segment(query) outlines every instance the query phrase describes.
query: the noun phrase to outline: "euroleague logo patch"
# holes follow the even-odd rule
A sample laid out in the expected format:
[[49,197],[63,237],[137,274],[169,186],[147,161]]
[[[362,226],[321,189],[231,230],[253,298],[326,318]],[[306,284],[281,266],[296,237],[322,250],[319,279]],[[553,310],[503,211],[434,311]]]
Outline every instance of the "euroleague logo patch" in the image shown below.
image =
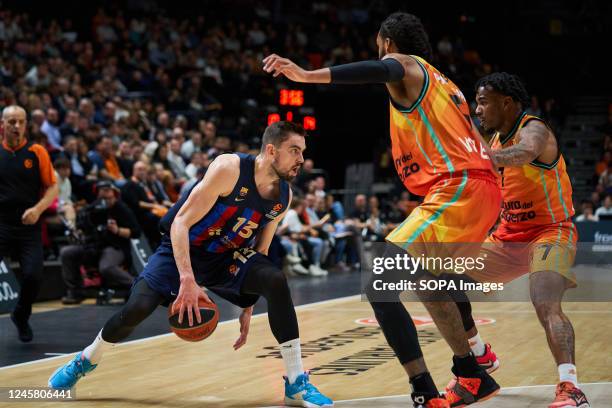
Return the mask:
[[[420,316],[412,316],[412,319],[416,327],[422,327],[431,325],[435,325],[433,321],[430,317]],[[355,320],[355,323],[362,325],[369,326],[380,326],[375,318],[362,318]],[[474,318],[476,325],[487,325],[495,323],[496,321],[495,319],[487,318]]]
[[33,167],[33,163],[31,159],[25,159],[24,162],[24,167],[27,169],[31,169]]

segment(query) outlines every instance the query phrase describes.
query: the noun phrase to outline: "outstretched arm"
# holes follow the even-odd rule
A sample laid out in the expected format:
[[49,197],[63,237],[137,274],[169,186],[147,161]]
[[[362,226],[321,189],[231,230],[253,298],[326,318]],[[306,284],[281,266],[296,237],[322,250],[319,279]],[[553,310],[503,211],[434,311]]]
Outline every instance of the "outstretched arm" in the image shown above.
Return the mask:
[[542,123],[538,121],[532,121],[520,131],[520,142],[510,147],[491,151],[492,159],[497,167],[504,167],[521,166],[530,163],[541,155],[545,149],[549,134],[549,129]]
[[374,83],[384,83],[401,81],[404,77],[406,72],[405,64],[401,55],[389,55],[381,60],[375,60],[363,61],[339,65],[328,68],[324,68],[310,71],[302,68],[289,59],[273,54],[263,59],[264,67],[264,71],[271,73],[276,77],[282,74],[294,82],[317,83],[359,84]]

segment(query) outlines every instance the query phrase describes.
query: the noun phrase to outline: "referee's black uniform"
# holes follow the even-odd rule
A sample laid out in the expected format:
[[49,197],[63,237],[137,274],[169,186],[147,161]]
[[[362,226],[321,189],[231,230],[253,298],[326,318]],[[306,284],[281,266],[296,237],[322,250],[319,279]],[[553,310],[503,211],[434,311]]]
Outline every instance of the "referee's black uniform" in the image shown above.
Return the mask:
[[4,141],[0,147],[0,258],[8,256],[20,263],[21,269],[20,280],[21,290],[17,305],[11,316],[19,331],[19,336],[22,341],[31,341],[32,333],[28,323],[32,308],[32,304],[37,296],[43,268],[43,251],[40,220],[35,225],[23,225],[22,218],[24,212],[38,203],[46,189],[56,183],[55,174],[47,151],[40,145],[29,142],[25,139],[13,150]]

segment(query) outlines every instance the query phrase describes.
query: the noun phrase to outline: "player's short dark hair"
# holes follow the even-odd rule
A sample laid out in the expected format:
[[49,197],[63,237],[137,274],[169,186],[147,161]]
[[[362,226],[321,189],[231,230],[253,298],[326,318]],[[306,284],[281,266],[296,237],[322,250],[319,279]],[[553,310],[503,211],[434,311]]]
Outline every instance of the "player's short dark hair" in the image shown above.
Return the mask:
[[403,12],[397,12],[388,16],[381,24],[379,32],[382,38],[389,38],[395,43],[400,53],[410,55],[417,55],[427,60],[431,59],[433,53],[429,39],[424,27],[419,18],[414,15]]
[[266,128],[263,135],[261,150],[265,149],[266,145],[271,144],[278,148],[281,144],[289,138],[291,134],[295,134],[306,137],[306,133],[304,129],[301,125],[287,121],[279,121],[273,123]]
[[476,93],[480,87],[489,87],[500,94],[511,97],[515,102],[519,102],[524,110],[529,106],[530,98],[525,86],[521,79],[516,75],[503,72],[497,72],[486,76],[478,80],[475,87]]

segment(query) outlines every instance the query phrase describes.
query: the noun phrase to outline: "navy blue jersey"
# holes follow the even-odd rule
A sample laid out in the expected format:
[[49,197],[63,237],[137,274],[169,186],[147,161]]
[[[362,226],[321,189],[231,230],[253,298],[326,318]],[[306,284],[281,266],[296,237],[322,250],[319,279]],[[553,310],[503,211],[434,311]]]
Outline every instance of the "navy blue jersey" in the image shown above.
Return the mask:
[[[257,234],[266,224],[279,216],[287,207],[289,199],[289,184],[285,181],[280,179],[280,198],[276,200],[265,199],[260,196],[256,186],[254,177],[255,165],[255,156],[241,153],[235,153],[240,159],[240,175],[231,193],[225,197],[219,197],[208,213],[190,228],[189,233],[190,247],[208,252],[220,253],[237,248],[251,246]],[[169,210],[160,222],[161,231],[169,238],[171,225],[177,213],[193,190],[194,186],[190,191],[182,196]]]

